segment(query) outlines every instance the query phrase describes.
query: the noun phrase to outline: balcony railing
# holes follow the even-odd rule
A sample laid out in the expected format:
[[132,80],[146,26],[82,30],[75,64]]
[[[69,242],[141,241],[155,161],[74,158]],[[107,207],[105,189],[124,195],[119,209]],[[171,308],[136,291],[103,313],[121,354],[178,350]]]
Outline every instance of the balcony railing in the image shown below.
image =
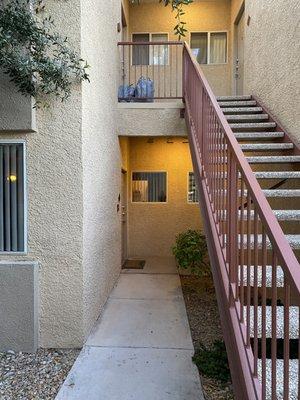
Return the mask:
[[177,99],[182,99],[182,60],[183,42],[168,42],[122,42],[118,43],[120,58],[120,70],[119,74],[120,78],[119,83],[118,98],[120,102],[151,102],[155,100],[159,101]]
[[[236,398],[245,400],[262,399],[300,399],[299,371],[297,376],[291,374],[290,357],[290,339],[293,333],[291,323],[299,320],[300,282],[300,266],[227,121],[223,114],[207,81],[186,44],[183,53],[183,79],[186,119],[195,174],[198,184],[201,210],[205,225],[212,269],[234,388]],[[277,353],[277,335],[283,339],[283,356]],[[299,395],[291,394],[290,388],[291,378]],[[295,305],[296,313],[290,314],[290,305]],[[271,337],[271,343],[267,342],[267,337]],[[278,300],[284,306],[278,307]]]

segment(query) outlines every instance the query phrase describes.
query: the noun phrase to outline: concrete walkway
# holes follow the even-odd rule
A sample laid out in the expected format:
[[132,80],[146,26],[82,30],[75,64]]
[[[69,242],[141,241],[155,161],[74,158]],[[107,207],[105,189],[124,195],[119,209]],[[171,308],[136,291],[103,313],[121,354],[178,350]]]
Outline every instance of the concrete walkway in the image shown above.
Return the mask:
[[192,361],[193,347],[179,278],[173,258],[152,258],[147,260],[144,270],[124,270],[116,286],[110,296],[101,317],[98,321],[60,391],[56,399],[89,400],[204,400],[198,372]]

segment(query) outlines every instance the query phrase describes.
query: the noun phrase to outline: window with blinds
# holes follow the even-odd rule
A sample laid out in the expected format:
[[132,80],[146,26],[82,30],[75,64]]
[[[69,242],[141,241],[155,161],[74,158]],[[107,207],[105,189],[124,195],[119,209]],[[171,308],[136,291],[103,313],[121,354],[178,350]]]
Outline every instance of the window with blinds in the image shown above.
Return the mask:
[[24,143],[16,143],[0,142],[0,252],[25,252],[25,210],[24,206],[25,200],[25,158]]
[[132,172],[132,202],[145,202],[154,203],[158,202],[162,203],[167,201],[167,176],[166,172]]
[[[169,51],[168,46],[160,45],[133,45],[132,54],[132,65],[167,65],[169,58]],[[164,42],[168,41],[168,33],[133,33],[132,36],[132,42]]]
[[190,45],[193,53],[197,60],[199,64],[222,64],[227,62],[227,32],[191,32]]
[[189,172],[188,177],[188,203],[198,203],[199,201],[198,189],[196,183],[194,172]]

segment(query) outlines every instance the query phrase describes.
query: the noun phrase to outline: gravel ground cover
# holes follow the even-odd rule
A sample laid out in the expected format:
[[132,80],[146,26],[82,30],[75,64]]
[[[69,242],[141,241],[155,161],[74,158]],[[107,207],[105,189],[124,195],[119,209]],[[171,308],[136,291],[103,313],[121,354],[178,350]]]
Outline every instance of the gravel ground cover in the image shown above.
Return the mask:
[[9,351],[5,353],[0,353],[0,400],[50,400],[54,399],[80,351],[79,349],[46,349],[39,349],[36,354],[16,353]]
[[[187,311],[193,341],[195,350],[199,349],[201,343],[208,347],[212,345],[217,340],[223,340],[217,302],[213,285],[211,278],[199,278],[195,276],[181,276],[181,283]],[[225,384],[210,378],[201,375],[201,379],[204,393],[206,400],[234,400],[231,383]]]

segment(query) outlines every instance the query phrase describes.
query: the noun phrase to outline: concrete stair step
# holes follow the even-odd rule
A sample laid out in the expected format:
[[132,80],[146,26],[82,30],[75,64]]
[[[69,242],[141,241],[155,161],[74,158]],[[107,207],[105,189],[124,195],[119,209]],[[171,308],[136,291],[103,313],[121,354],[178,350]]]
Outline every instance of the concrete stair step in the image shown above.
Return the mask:
[[263,193],[264,193],[266,197],[268,197],[293,198],[300,197],[300,189],[263,189]]
[[[262,189],[262,190],[266,197],[271,198],[296,198],[300,197],[300,189]],[[225,191],[221,191],[222,195],[227,195],[227,190],[223,190]],[[247,196],[247,189],[243,191],[245,199]],[[239,197],[242,195],[241,190],[239,190]],[[219,190],[214,191],[217,193],[218,191]]]
[[250,157],[246,157],[249,163],[255,164],[254,163],[258,164],[263,163],[296,163],[300,162],[300,156],[248,156]]
[[234,134],[238,141],[239,140],[261,140],[270,139],[283,138],[284,136],[284,132],[235,132]]
[[[255,175],[257,179],[299,179],[300,177],[300,171],[258,171],[254,172],[254,176]],[[227,179],[227,171],[219,173],[216,175],[221,179]],[[241,174],[239,172],[239,178],[241,178]]]
[[[299,250],[300,248],[300,235],[287,234],[285,236],[289,244],[293,250]],[[247,249],[248,244],[247,241],[248,237],[247,234],[244,234],[243,237],[239,233],[238,237],[238,241],[239,247],[240,250],[242,247],[242,238],[243,240],[243,248]],[[262,249],[262,235],[258,233],[257,238],[257,245],[258,249]],[[249,237],[250,243],[250,248],[253,249],[254,247],[255,240],[254,239],[254,234],[250,234]],[[272,249],[271,241],[267,238],[266,242],[266,246],[268,250]],[[225,238],[225,244],[227,241],[227,236],[225,235],[224,234]]]
[[261,172],[256,172],[254,173],[257,179],[299,179],[300,177],[300,171],[259,171]]
[[[289,329],[290,339],[299,339],[299,308],[295,306],[290,306],[289,309],[290,320]],[[284,338],[284,306],[277,306],[276,308],[277,324],[276,337],[282,339]],[[272,306],[266,306],[266,337],[271,339],[272,335]],[[262,338],[262,326],[261,322],[262,318],[262,306],[257,306],[258,327],[257,331],[258,338]],[[254,338],[254,315],[255,307],[251,305],[250,308],[250,336]],[[246,317],[246,312],[247,306],[244,306],[244,314]]]
[[250,95],[236,95],[232,96],[218,96],[217,99],[218,103],[220,100],[221,102],[226,101],[231,101],[248,100],[252,100],[252,96]]
[[[255,282],[255,268],[257,269],[257,283],[258,287],[261,287],[263,282],[262,275],[262,266],[254,267],[252,264],[249,268],[244,264],[243,271],[240,265],[239,272],[239,279],[240,285],[243,281],[245,287],[248,285],[248,273],[249,275],[249,283],[252,288]],[[282,268],[278,265],[276,275],[276,287],[284,287],[284,274]],[[273,268],[271,265],[267,265],[265,269],[266,271],[266,287],[272,287],[272,274]]]
[[[298,373],[299,375],[298,366],[298,359],[293,359],[289,361],[289,400],[298,400]],[[278,359],[276,363],[276,394],[273,398],[276,398],[276,400],[283,400],[284,398],[283,384],[284,368],[284,363],[282,359]],[[272,363],[271,359],[266,359],[266,400],[272,400]],[[262,364],[261,360],[258,360],[258,374],[261,380],[262,374]]]
[[267,129],[276,128],[276,123],[274,122],[262,122],[258,123],[231,123],[230,126],[232,129],[233,130],[248,129],[254,129],[258,130],[260,129],[264,130]]
[[222,110],[224,114],[233,114],[237,113],[239,114],[248,113],[252,114],[253,113],[259,113],[263,111],[262,107],[228,107],[230,108],[224,107]]
[[[300,248],[300,235],[296,235],[288,234],[285,236],[289,244],[293,250],[299,250]],[[257,238],[257,245],[260,250],[262,247],[262,235],[258,233]],[[253,239],[255,238],[254,234],[250,234],[252,235],[249,235],[250,243],[250,248],[253,249],[255,240]],[[243,234],[243,249],[247,248],[247,238],[248,240],[247,234]],[[270,240],[267,237],[266,245],[267,249],[271,249],[272,247]],[[239,235],[238,242],[239,240],[239,247],[241,250],[242,246],[241,245],[242,235]],[[225,234],[225,236],[225,242],[227,239]]]
[[[279,221],[300,221],[300,210],[273,210],[274,214]],[[254,221],[254,210],[250,210],[250,219]],[[244,221],[246,221],[248,214],[247,210],[244,210],[243,214],[244,216]],[[224,220],[226,216],[226,210],[224,210],[222,214],[222,220]],[[239,212],[239,219],[241,219],[242,213],[240,209]]]
[[267,114],[244,114],[240,115],[236,114],[226,115],[225,116],[227,120],[228,121],[253,121],[251,122],[260,121],[266,121],[269,119],[269,115]]
[[219,101],[218,103],[221,108],[226,107],[224,108],[233,107],[249,107],[256,106],[256,104],[257,104],[255,100],[236,100],[238,101],[232,100],[234,101]]
[[300,221],[300,210],[273,210],[274,213],[276,217],[279,221]]
[[245,151],[266,151],[283,150],[287,150],[295,148],[293,143],[262,143],[264,144],[258,143],[251,143],[249,144],[242,144],[240,145],[242,150]]

